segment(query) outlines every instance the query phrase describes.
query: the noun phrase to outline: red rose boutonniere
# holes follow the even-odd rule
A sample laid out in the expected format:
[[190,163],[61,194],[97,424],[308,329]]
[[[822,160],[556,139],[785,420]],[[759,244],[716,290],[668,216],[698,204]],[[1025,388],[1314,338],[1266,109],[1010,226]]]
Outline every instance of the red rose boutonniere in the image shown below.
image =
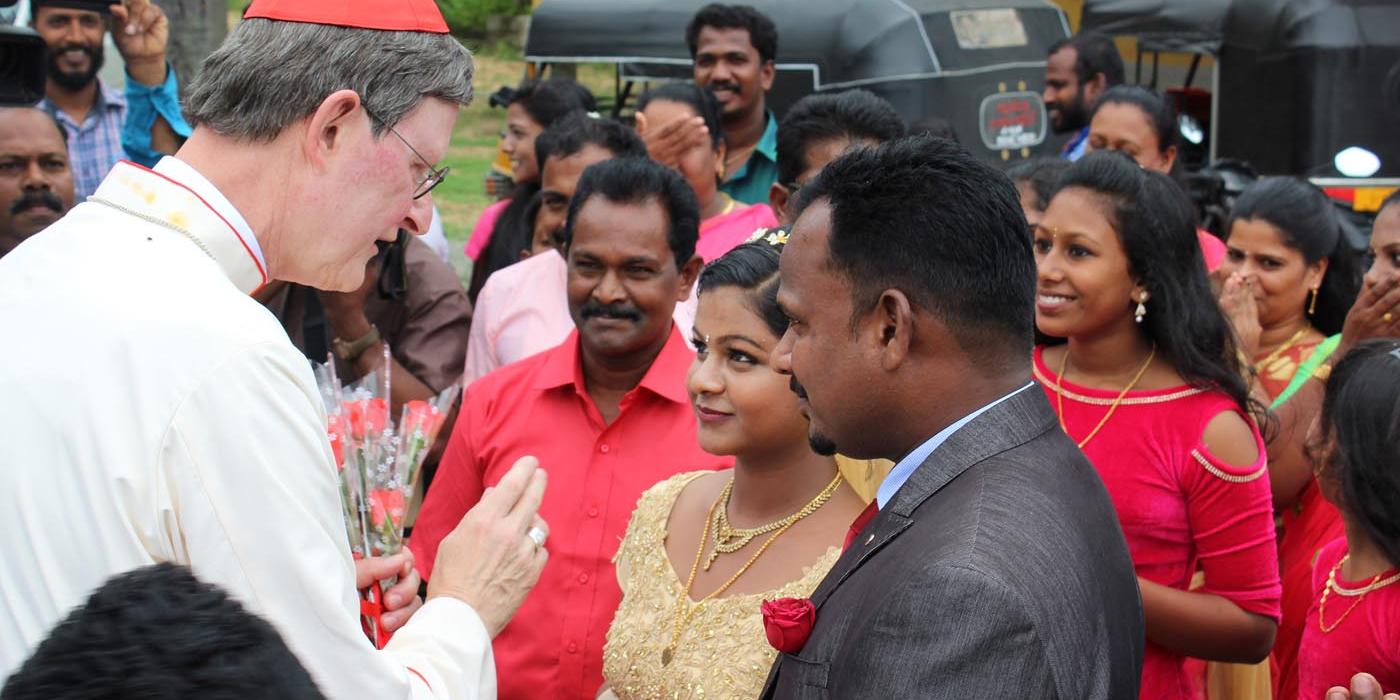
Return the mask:
[[761,608],[766,636],[770,644],[780,652],[795,653],[801,650],[809,637],[815,622],[816,608],[809,599],[783,598],[775,600],[762,602]]

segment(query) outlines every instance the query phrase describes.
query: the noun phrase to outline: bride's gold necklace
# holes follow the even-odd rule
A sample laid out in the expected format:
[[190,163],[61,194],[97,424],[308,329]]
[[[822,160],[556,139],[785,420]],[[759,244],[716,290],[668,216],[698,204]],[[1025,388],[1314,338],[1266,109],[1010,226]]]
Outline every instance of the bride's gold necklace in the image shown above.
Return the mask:
[[[739,570],[714,591],[692,605],[687,605],[692,587],[712,529],[712,525],[717,522],[716,514],[726,510],[732,493],[733,479],[729,481],[721,494],[711,506],[707,515],[695,558],[683,589],[678,596],[673,622],[670,642],[662,651],[661,660],[663,666],[668,666],[671,661],[682,630],[706,602],[722,594],[747,571],[775,540],[799,521],[810,515],[827,502],[839,486],[843,478],[838,471],[832,482],[810,502],[796,513],[775,523],[763,526],[765,532],[776,530],[748,560]],[[713,562],[714,556],[713,552],[709,561]],[[745,542],[752,540],[751,535]]]
[[782,519],[754,528],[736,528],[731,525],[727,517],[727,510],[732,494],[733,478],[727,483],[719,498],[720,506],[712,510],[711,520],[709,528],[713,535],[713,548],[704,566],[704,571],[709,571],[714,562],[720,554],[734,553],[749,544],[755,537],[784,528],[806,517],[826,503],[832,497],[842,480],[839,471],[835,479],[800,510]]

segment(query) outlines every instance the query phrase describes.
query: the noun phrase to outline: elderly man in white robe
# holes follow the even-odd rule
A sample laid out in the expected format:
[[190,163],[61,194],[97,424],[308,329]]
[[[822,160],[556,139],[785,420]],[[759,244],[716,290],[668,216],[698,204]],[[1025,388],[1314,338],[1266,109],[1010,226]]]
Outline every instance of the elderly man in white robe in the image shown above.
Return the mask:
[[[274,317],[248,295],[273,278],[339,292],[358,288],[376,240],[392,240],[399,228],[422,234],[429,226],[433,200],[426,194],[444,175],[431,164],[444,157],[459,107],[471,99],[472,56],[452,37],[432,0],[256,0],[222,47],[210,57],[185,106],[195,132],[178,152],[149,170],[125,162],[117,166],[89,200],[0,260],[0,533],[0,680],[19,666],[56,621],[110,575],[159,561],[186,564],[204,581],[219,585],[276,626],[325,693],[332,698],[490,698],[496,695],[491,639],[508,622],[545,565],[544,524],[536,514],[545,486],[544,473],[527,457],[463,520],[439,552],[425,604],[416,600],[417,579],[407,555],[352,563],[338,501],[337,481],[324,415],[310,369]],[[356,588],[397,572],[404,580],[387,593],[387,624],[398,630],[385,649],[376,651],[359,628]]]

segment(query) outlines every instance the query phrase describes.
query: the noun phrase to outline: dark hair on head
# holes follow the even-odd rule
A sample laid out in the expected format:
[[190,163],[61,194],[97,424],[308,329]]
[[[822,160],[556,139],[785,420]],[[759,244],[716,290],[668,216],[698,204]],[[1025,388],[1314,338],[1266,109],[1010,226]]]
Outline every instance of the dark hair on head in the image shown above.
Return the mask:
[[[1158,141],[1158,153],[1165,154],[1171,146],[1176,145],[1177,123],[1177,115],[1173,106],[1158,92],[1139,86],[1120,85],[1110,89],[1104,93],[1093,107],[1094,114],[1106,104],[1124,104],[1136,107],[1145,115]],[[1092,122],[1093,113],[1089,117]]]
[[1081,32],[1069,38],[1060,40],[1051,45],[1047,55],[1052,55],[1067,46],[1076,50],[1075,71],[1080,84],[1091,81],[1100,73],[1104,74],[1107,88],[1125,83],[1125,67],[1121,56],[1111,37],[1100,32],[1091,30]]
[[[739,245],[707,265],[700,274],[697,285],[697,295],[702,295],[714,289],[730,287],[745,290],[749,307],[765,324],[775,337],[781,337],[786,331],[789,322],[777,301],[779,282],[778,272],[782,243],[772,243],[762,239]],[[787,233],[786,227],[760,230],[759,234],[765,238]]]
[[686,41],[693,60],[698,50],[698,39],[701,29],[707,27],[718,29],[742,29],[748,32],[750,42],[757,52],[762,62],[774,61],[777,53],[778,37],[777,29],[772,20],[752,6],[739,4],[730,5],[711,3],[698,10],[686,27]]
[[948,140],[957,143],[961,142],[951,122],[947,118],[936,116],[931,116],[917,120],[909,125],[909,135],[925,134]]
[[1227,240],[1230,229],[1236,221],[1255,219],[1263,220],[1281,231],[1285,245],[1300,252],[1308,265],[1327,258],[1328,266],[1317,292],[1316,311],[1311,320],[1316,329],[1327,335],[1339,334],[1345,319],[1361,288],[1362,273],[1358,256],[1343,234],[1338,216],[1329,198],[1321,191],[1307,182],[1289,177],[1269,177],[1260,180],[1246,188],[1235,203],[1226,226]]
[[58,624],[19,669],[5,683],[0,695],[8,700],[147,697],[234,700],[253,697],[291,700],[323,697],[306,670],[269,623],[252,614],[219,588],[198,580],[185,568],[167,562],[120,574],[108,580]]
[[596,196],[617,204],[639,204],[651,201],[659,202],[666,211],[670,227],[667,233],[667,242],[674,255],[677,268],[681,268],[694,256],[700,220],[698,202],[692,189],[681,175],[645,157],[645,153],[640,157],[617,158],[593,164],[584,170],[570,203],[563,235],[564,250],[570,246],[577,215],[587,201]]
[[1006,171],[1007,176],[1015,183],[1019,185],[1024,183],[1030,187],[1036,198],[1036,209],[1043,211],[1047,208],[1056,187],[1058,180],[1069,167],[1071,163],[1063,158],[1053,157],[1042,157],[1024,161],[1013,166]]
[[648,91],[642,95],[637,104],[636,111],[641,112],[652,102],[657,100],[679,103],[691,107],[694,112],[703,119],[712,141],[712,148],[717,149],[723,141],[724,135],[721,108],[713,93],[690,82],[672,82]]
[[647,152],[644,144],[634,131],[616,120],[591,116],[584,113],[574,112],[564,117],[541,133],[535,140],[535,152],[538,166],[542,174],[547,159],[551,157],[564,158],[577,154],[587,145],[596,145],[609,151],[617,158],[634,156],[647,157]]
[[594,95],[584,86],[570,78],[552,78],[545,80],[527,80],[521,83],[508,100],[507,105],[520,105],[529,116],[542,128],[547,128],[563,117],[575,111],[592,112],[597,110],[597,105]]
[[1322,478],[1331,482],[1341,502],[1336,504],[1384,554],[1390,566],[1400,566],[1400,462],[1395,461],[1400,449],[1400,339],[1386,338],[1362,342],[1336,364],[1327,382],[1321,412],[1321,428],[1324,441],[1333,444],[1330,458],[1320,473]]
[[851,151],[826,166],[820,175],[798,192],[794,220],[813,202],[826,199],[830,207],[829,264],[852,284],[854,313],[851,324],[874,307],[883,291],[896,287],[909,297],[912,304],[931,313],[945,323],[963,351],[983,367],[995,373],[1028,364],[1032,347],[1036,271],[1027,225],[1014,187],[1004,174],[972,157],[964,148],[945,140],[924,135],[897,139],[877,147]]
[[[1106,219],[1117,234],[1128,260],[1128,272],[1148,292],[1147,313],[1138,327],[1191,386],[1223,392],[1232,398],[1244,414],[1262,416],[1264,412],[1252,400],[1239,370],[1233,332],[1211,290],[1196,231],[1196,211],[1190,199],[1176,182],[1164,174],[1142,168],[1127,155],[1112,151],[1091,152],[1069,167],[1058,182],[1055,196],[1070,188],[1085,189],[1104,200]],[[1124,299],[1124,314],[1129,310],[1128,301]]]
[[817,143],[841,138],[854,142],[867,140],[882,143],[906,135],[905,122],[889,102],[866,90],[854,89],[834,94],[826,93],[805,96],[789,108],[778,127],[776,157],[779,182],[791,186],[810,165],[807,161],[807,151]]

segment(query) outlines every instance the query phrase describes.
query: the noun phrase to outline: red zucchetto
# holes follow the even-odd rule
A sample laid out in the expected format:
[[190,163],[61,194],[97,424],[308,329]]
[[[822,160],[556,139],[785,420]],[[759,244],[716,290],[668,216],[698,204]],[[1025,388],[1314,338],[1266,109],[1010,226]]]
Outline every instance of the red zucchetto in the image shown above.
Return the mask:
[[311,23],[378,30],[448,33],[448,27],[434,0],[254,0],[244,15],[245,18],[263,18],[282,21]]

